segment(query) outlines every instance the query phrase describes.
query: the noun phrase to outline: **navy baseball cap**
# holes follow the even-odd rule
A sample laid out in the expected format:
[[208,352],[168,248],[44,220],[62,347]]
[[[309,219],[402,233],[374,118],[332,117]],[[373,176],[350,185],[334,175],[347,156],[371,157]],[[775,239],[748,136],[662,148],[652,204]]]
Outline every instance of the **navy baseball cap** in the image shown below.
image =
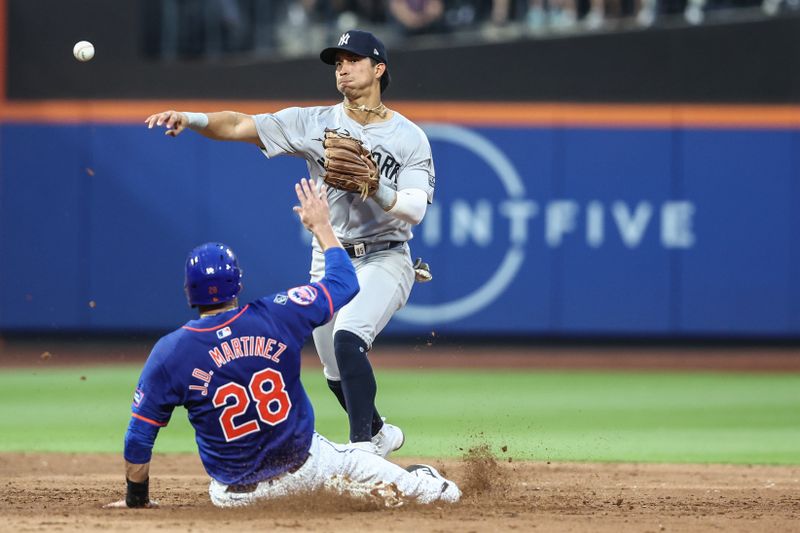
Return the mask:
[[336,46],[330,47],[325,49],[320,53],[320,57],[323,62],[330,65],[335,65],[336,53],[339,51],[344,51],[365,57],[369,57],[377,61],[386,65],[386,69],[380,80],[381,93],[389,86],[390,78],[388,67],[388,56],[384,44],[370,32],[359,30],[349,30],[341,35]]

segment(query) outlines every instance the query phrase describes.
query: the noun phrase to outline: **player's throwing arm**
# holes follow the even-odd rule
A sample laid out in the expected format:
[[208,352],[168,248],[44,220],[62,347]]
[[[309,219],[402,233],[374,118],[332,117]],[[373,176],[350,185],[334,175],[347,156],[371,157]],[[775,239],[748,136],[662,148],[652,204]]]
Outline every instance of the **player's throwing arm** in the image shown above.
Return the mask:
[[252,116],[234,111],[225,111],[210,113],[204,113],[184,111],[168,110],[151,115],[144,121],[148,128],[161,127],[165,128],[165,135],[175,137],[179,135],[188,128],[196,131],[206,137],[215,140],[241,141],[261,145]]

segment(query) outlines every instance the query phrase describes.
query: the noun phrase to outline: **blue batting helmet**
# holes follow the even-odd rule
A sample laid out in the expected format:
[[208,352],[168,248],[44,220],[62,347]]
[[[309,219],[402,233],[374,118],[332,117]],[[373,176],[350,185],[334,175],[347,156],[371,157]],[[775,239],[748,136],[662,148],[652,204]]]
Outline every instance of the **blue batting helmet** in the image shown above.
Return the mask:
[[206,243],[193,249],[187,258],[185,274],[185,291],[190,306],[205,305],[213,305],[229,301],[235,298],[241,290],[241,279],[242,273],[235,255],[231,248],[221,243]]

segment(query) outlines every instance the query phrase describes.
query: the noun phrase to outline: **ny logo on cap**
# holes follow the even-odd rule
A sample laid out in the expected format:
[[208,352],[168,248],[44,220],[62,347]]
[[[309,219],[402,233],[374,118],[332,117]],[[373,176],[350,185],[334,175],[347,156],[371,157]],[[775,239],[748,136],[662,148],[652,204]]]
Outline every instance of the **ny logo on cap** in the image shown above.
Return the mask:
[[339,41],[338,46],[347,45],[350,37],[349,33],[344,33],[341,37]]

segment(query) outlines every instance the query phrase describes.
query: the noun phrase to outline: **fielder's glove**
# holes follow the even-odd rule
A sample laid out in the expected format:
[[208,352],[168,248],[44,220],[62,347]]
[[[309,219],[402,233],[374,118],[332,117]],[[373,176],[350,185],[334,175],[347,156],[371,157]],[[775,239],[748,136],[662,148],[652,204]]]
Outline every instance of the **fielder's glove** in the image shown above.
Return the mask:
[[432,275],[429,264],[422,261],[422,257],[418,257],[413,266],[415,273],[415,281],[422,283],[428,282],[432,280]]
[[364,146],[362,142],[336,130],[326,130],[323,141],[324,153],[324,166],[326,173],[323,178],[326,184],[336,189],[358,193],[364,199],[374,194],[379,184],[379,172],[371,157],[370,153]]

